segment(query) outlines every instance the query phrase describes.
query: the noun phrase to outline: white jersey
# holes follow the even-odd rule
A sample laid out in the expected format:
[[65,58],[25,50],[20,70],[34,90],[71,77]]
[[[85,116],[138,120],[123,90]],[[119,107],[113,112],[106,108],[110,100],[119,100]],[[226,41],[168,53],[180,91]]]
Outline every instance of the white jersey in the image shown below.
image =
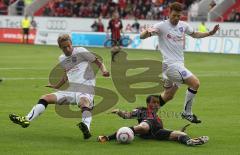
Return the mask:
[[194,31],[192,27],[187,23],[183,21],[179,21],[177,25],[175,26],[170,23],[169,19],[167,20],[165,20],[158,23],[153,26],[156,30],[156,34],[158,37],[160,50],[162,54],[163,58],[163,63],[170,64],[178,62],[183,63],[184,63],[184,56],[183,52],[184,44],[184,37],[185,33],[189,35],[193,33]]
[[78,84],[82,84],[86,85],[95,86],[95,76],[90,63],[96,60],[96,57],[86,49],[82,47],[76,47],[78,48],[74,48],[71,56],[65,56],[64,54],[60,55],[59,60],[61,64],[61,66],[65,69],[68,79],[69,83]]

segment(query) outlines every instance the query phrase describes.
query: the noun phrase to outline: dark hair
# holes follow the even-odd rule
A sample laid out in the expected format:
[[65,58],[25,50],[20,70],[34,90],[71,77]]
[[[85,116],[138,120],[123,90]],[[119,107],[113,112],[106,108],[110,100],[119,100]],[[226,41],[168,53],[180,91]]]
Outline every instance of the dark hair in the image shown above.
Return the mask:
[[146,98],[146,102],[147,104],[150,103],[151,99],[154,97],[159,99],[159,95],[150,95]]
[[177,2],[174,2],[169,5],[170,11],[170,12],[174,10],[174,11],[181,12],[183,9],[183,5],[181,3]]

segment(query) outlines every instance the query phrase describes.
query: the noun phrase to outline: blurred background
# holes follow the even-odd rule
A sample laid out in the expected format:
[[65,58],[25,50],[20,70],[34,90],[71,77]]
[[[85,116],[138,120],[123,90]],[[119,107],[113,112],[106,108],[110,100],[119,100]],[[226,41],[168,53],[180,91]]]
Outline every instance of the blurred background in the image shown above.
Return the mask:
[[[106,38],[106,32],[109,21],[114,11],[118,11],[121,20],[123,24],[122,32],[133,40],[127,48],[140,49],[152,49],[154,50],[158,48],[156,36],[145,40],[139,40],[139,33],[143,27],[152,25],[162,20],[167,19],[169,14],[168,5],[176,0],[0,0],[0,42],[11,43],[23,43],[22,31],[22,21],[25,15],[32,25],[30,25],[29,43],[34,44],[38,44],[57,45],[56,38],[61,33],[69,33],[72,37],[74,46],[79,46],[102,47]],[[193,26],[195,30],[202,31],[207,31],[213,27],[216,23],[220,23],[220,31],[214,36],[203,39],[193,39],[187,36],[184,46],[186,51],[199,52],[228,53],[240,54],[240,28],[238,23],[240,22],[240,0],[177,0],[184,5],[184,9],[182,19],[189,22]]]

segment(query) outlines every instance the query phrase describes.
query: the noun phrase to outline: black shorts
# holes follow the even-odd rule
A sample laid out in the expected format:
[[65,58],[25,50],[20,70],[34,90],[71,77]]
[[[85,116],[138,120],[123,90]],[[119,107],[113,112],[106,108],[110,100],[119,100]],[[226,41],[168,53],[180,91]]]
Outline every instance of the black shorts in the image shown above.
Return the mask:
[[169,140],[170,135],[172,132],[171,130],[163,129],[163,127],[162,123],[160,123],[156,120],[144,120],[143,122],[149,123],[147,124],[150,126],[150,130],[149,133],[140,135],[141,138],[148,139],[166,140]]
[[27,34],[28,36],[29,32],[29,28],[23,28],[23,34]]

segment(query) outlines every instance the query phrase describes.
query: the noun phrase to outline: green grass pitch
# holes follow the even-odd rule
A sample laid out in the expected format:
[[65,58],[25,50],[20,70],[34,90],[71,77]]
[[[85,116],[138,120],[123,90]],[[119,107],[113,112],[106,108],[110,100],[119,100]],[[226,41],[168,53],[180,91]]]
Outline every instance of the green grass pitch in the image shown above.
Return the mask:
[[[197,147],[187,147],[176,142],[170,142],[150,140],[143,140],[136,138],[130,145],[123,145],[113,142],[101,144],[96,141],[97,135],[109,134],[123,126],[131,126],[137,123],[135,120],[124,120],[114,115],[108,114],[104,112],[94,116],[91,126],[91,131],[93,135],[89,140],[83,140],[82,134],[75,125],[82,119],[78,118],[71,119],[67,118],[63,118],[56,114],[54,107],[50,105],[44,113],[34,121],[25,129],[11,122],[7,116],[11,113],[15,113],[25,115],[36,103],[41,95],[54,91],[44,86],[48,83],[48,76],[51,70],[58,62],[58,57],[62,52],[55,46],[16,45],[14,44],[0,44],[0,77],[4,79],[0,84],[0,154],[24,154],[22,155],[33,154],[68,154],[72,155],[77,154],[98,154],[122,154],[185,154],[240,154],[240,101],[239,97],[240,93],[240,55],[209,54],[203,53],[185,53],[185,59],[186,65],[200,80],[201,84],[193,106],[193,110],[203,122],[198,125],[192,125],[186,130],[192,137],[197,136],[206,135],[211,138],[208,144]],[[182,110],[186,86],[182,86],[176,94],[175,99],[165,105],[162,109],[161,115],[163,119],[165,127],[171,129],[178,129],[188,122],[181,119],[177,115],[173,116],[173,114],[179,114]],[[160,60],[160,54],[155,51],[133,50],[127,50],[130,59],[151,59]],[[118,108],[129,110],[140,105],[145,105],[145,95],[138,95],[136,103],[128,104],[120,95],[120,100],[114,108]],[[110,55],[108,49],[98,48],[88,48],[101,56],[110,71]],[[107,88],[117,92],[110,78],[105,79],[98,75],[97,78],[97,86]]]

